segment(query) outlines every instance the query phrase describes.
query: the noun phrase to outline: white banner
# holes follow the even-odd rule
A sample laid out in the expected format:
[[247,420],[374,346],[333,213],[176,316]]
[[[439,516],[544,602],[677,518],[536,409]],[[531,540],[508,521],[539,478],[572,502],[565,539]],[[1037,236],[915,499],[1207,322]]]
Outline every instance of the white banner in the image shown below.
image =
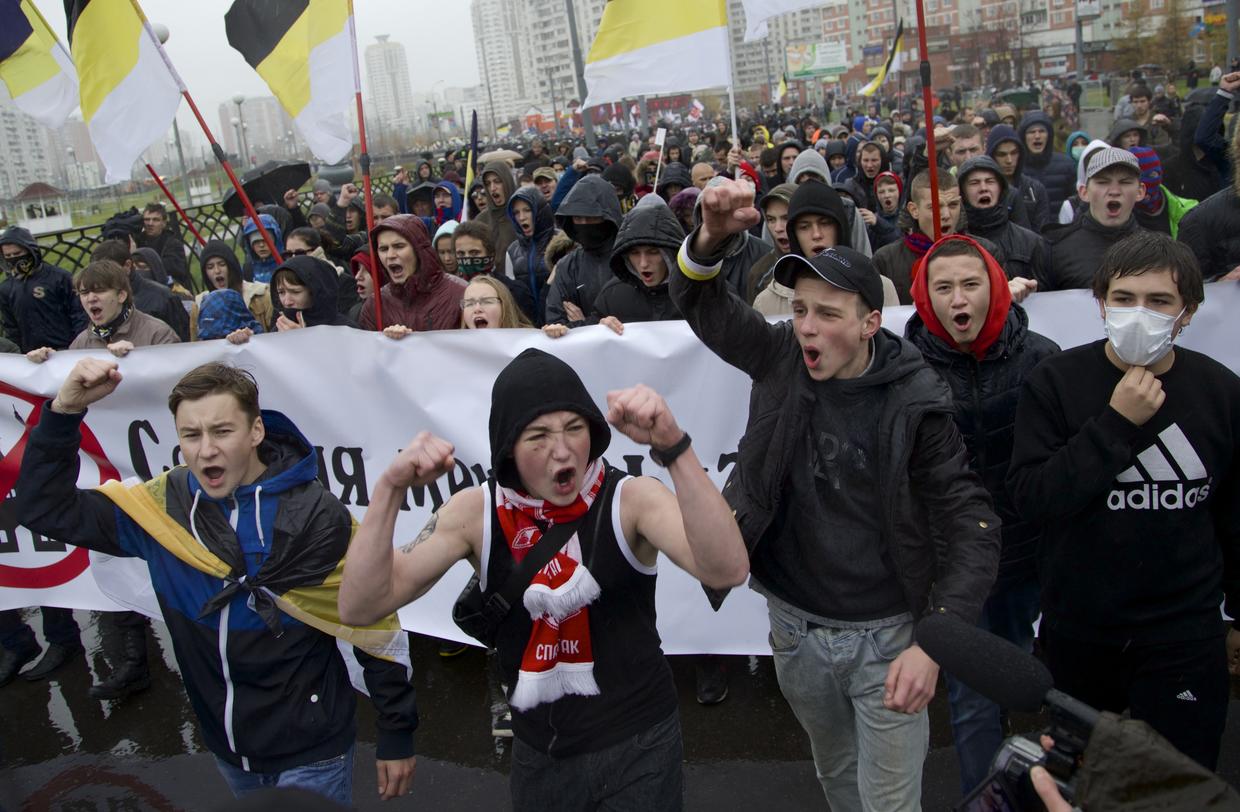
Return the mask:
[[[325,327],[259,337],[239,348],[220,341],[139,349],[119,362],[124,379],[117,391],[88,412],[80,486],[93,486],[109,476],[149,476],[179,461],[173,421],[166,407],[167,394],[183,373],[204,362],[223,360],[252,370],[260,385],[262,406],[286,413],[320,451],[321,474],[330,489],[361,520],[371,487],[399,448],[418,431],[428,430],[456,444],[457,469],[429,488],[412,491],[397,523],[396,545],[414,538],[434,508],[454,492],[483,482],[490,460],[487,426],[492,382],[505,364],[528,346],[549,350],[573,365],[600,406],[608,391],[644,382],[664,395],[681,424],[693,435],[696,452],[718,485],[725,481],[746,421],[749,379],[719,360],[697,340],[682,321],[628,325],[622,337],[605,328],[582,328],[555,342],[534,331],[494,330],[416,334],[398,342],[373,333]],[[663,558],[657,593],[659,625],[666,653],[769,654],[764,599],[745,587],[734,590],[719,613],[712,612],[699,584]],[[119,608],[100,593],[81,550],[38,538],[14,524],[11,502],[0,504],[0,609],[47,604],[90,609]],[[0,428],[0,449],[9,457],[22,442],[35,405],[53,394],[82,352],[61,352],[41,366],[17,356],[0,356]],[[1240,372],[1240,348],[1234,315],[1240,311],[1240,283],[1208,285],[1206,302],[1178,343],[1207,353]],[[1027,303],[1032,328],[1067,348],[1102,337],[1102,323],[1096,302],[1084,291],[1034,295]],[[429,593],[400,612],[406,629],[445,638],[465,639],[450,620],[450,608],[470,573],[463,561]],[[671,480],[629,439],[614,434],[607,460],[622,469]],[[912,307],[885,310],[884,327],[901,334]],[[0,463],[1,493],[14,486]]]

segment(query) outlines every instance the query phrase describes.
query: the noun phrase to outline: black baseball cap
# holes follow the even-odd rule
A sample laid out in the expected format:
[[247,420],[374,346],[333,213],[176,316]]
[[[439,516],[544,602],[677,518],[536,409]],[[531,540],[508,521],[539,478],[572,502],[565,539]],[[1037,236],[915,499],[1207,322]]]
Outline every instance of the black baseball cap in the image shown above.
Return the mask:
[[806,258],[797,254],[788,254],[777,261],[773,269],[774,279],[782,285],[792,288],[799,273],[807,269],[813,271],[817,276],[835,287],[848,292],[857,293],[865,304],[873,310],[881,310],[883,305],[883,290],[880,277],[869,258],[859,251],[843,246],[837,246],[826,249],[815,256]]

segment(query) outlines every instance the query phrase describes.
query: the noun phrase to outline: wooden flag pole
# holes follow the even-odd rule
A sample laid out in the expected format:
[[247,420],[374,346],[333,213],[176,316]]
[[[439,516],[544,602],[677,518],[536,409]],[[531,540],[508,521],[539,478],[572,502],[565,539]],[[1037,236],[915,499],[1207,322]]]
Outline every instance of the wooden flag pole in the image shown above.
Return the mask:
[[255,224],[273,257],[277,262],[281,261],[281,255],[273,239],[263,225],[249,197],[234,172],[223,149],[218,143],[189,92],[179,73],[175,68],[141,8],[138,0],[130,0],[132,6],[142,23],[145,31],[161,57],[209,142],[213,154],[224,170],[243,205],[247,214]]
[[[360,164],[363,177],[363,188],[368,245],[375,225],[374,218],[373,195],[370,157],[368,153],[367,138],[361,87],[353,0],[348,0],[348,25],[352,56],[352,61],[357,117],[359,130]],[[370,270],[372,280],[375,309],[376,329],[381,332],[384,327],[382,316],[381,291],[380,277],[377,264],[380,260],[377,255],[371,257]]]

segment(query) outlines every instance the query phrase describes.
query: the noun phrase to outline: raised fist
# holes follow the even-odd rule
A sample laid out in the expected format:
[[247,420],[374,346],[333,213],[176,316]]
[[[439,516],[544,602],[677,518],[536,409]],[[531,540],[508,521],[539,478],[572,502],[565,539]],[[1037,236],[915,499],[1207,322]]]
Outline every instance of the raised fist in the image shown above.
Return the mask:
[[415,436],[397,456],[387,469],[383,475],[391,486],[402,490],[408,488],[428,485],[453,468],[455,464],[454,456],[454,446],[445,440],[425,431]]

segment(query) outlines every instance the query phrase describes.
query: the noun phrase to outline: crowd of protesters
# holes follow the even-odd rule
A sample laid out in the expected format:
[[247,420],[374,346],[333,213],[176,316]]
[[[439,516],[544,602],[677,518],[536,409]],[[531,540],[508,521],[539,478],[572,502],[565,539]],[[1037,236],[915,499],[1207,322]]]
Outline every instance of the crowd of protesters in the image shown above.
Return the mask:
[[[910,113],[857,114],[837,123],[772,114],[731,136],[696,126],[676,128],[660,147],[638,133],[596,148],[534,139],[521,159],[482,162],[470,187],[461,152],[397,169],[393,195],[375,195],[372,231],[357,187],[316,181],[309,207],[292,191],[243,224],[241,257],[223,240],[189,252],[158,203],[110,218],[88,265],[72,273],[45,262],[37,240],[20,227],[4,231],[0,315],[8,349],[41,364],[57,350],[99,348],[121,357],[153,344],[214,340],[262,343],[264,334],[326,325],[379,331],[392,340],[433,329],[539,329],[555,339],[581,327],[683,319],[707,347],[754,380],[746,430],[722,496],[704,475],[685,431],[659,395],[641,386],[618,393],[600,410],[569,367],[546,353],[526,352],[496,380],[491,407],[492,479],[449,500],[410,544],[394,552],[394,520],[405,488],[432,481],[452,464],[451,440],[419,434],[386,470],[354,539],[338,600],[344,623],[375,624],[429,589],[458,559],[472,561],[487,598],[520,568],[527,547],[558,524],[581,522],[578,536],[532,577],[544,596],[505,617],[494,647],[516,738],[512,782],[516,808],[681,808],[681,747],[675,695],[654,626],[654,564],[660,551],[704,584],[715,606],[744,581],[766,598],[778,684],[808,736],[822,789],[833,810],[918,809],[938,665],[914,642],[914,623],[929,612],[952,614],[1032,651],[1038,616],[1041,651],[1060,689],[1102,710],[1129,711],[1209,770],[1216,768],[1232,673],[1240,673],[1240,634],[1218,615],[1240,611],[1240,378],[1209,357],[1173,345],[1206,297],[1205,282],[1240,280],[1240,141],[1226,127],[1240,72],[1181,98],[1136,80],[1126,89],[1109,133],[1078,130],[1064,97],[1023,112],[1004,104],[939,111],[930,155],[926,130]],[[73,490],[68,474],[79,414],[120,383],[114,364],[98,359],[80,364],[47,408],[24,459],[22,512],[33,528],[110,553],[148,558],[188,688],[220,768],[239,795],[267,776],[352,756],[352,699],[333,704],[323,725],[279,742],[264,726],[237,734],[222,704],[232,661],[244,714],[263,713],[256,669],[310,655],[338,698],[349,692],[329,636],[302,625],[302,636],[258,652],[281,609],[254,599],[244,577],[309,577],[266,546],[286,509],[312,502],[331,528],[311,539],[331,570],[348,544],[347,522],[306,471],[308,442],[285,416],[259,412],[255,383],[225,369],[194,370],[171,403],[184,448],[219,420],[236,430],[168,476],[166,513],[229,565],[222,574],[185,576],[123,504]],[[406,676],[359,650],[380,716],[380,782],[389,797],[408,788],[416,712]],[[65,610],[43,609],[46,653],[16,611],[0,613],[0,681],[44,679],[81,650],[77,626]],[[1000,707],[946,674],[963,792],[983,782],[1006,729]],[[1099,303],[1099,341],[1065,351],[1032,330],[1022,302],[1045,291],[1087,289]],[[93,694],[116,700],[148,686],[143,618],[120,615],[126,658]],[[610,426],[650,448],[677,488],[625,476],[603,462]],[[726,674],[707,658],[699,667],[698,701],[711,705],[727,696]],[[882,328],[882,308],[914,306],[902,336]],[[222,628],[236,629],[236,650],[226,650]]]

